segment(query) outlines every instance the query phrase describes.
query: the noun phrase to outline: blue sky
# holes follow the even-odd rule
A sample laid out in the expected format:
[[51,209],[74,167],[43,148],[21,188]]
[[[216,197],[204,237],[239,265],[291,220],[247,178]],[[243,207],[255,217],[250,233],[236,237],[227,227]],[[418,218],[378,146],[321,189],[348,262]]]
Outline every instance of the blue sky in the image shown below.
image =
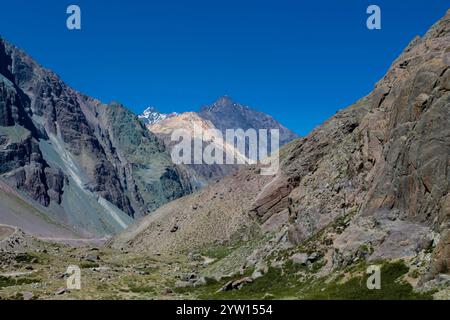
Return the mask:
[[[203,105],[212,103],[218,97],[227,94],[237,101],[272,115],[286,126],[303,135],[335,113],[371,91],[376,81],[382,77],[392,62],[415,35],[421,35],[450,8],[448,1],[434,0],[376,0],[372,1],[356,0],[335,1],[266,0],[134,0],[120,1],[108,0],[36,1],[24,0],[2,1],[0,15],[0,34],[30,54],[41,64],[57,73],[67,83],[78,90],[105,102],[118,101],[139,114],[146,106],[155,106],[163,112],[196,110]],[[66,7],[71,4],[80,5],[82,13],[82,31],[69,31],[66,27]],[[380,5],[382,12],[382,30],[371,31],[366,28],[366,8],[371,4]]]

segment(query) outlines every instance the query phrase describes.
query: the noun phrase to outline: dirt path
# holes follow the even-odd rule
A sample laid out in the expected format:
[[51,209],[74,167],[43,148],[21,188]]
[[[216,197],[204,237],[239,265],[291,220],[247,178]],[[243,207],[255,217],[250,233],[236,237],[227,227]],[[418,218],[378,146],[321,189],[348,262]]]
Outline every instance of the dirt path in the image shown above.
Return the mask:
[[[98,246],[102,245],[109,240],[109,237],[97,238],[85,239],[87,238],[80,238],[58,237],[45,237],[33,236],[37,239],[43,241],[60,243],[75,246],[80,246],[91,245]],[[17,228],[12,226],[0,224],[0,242],[4,241],[16,233],[18,230]]]
[[65,244],[73,246],[79,246],[90,245],[99,246],[104,244],[109,239],[108,237],[91,239],[75,238],[68,238],[46,237],[37,237],[37,239],[48,242],[53,242]]
[[36,270],[31,270],[33,271],[21,271],[23,272],[18,271],[3,273],[0,274],[0,276],[5,277],[17,277],[26,276],[32,274],[36,272]]

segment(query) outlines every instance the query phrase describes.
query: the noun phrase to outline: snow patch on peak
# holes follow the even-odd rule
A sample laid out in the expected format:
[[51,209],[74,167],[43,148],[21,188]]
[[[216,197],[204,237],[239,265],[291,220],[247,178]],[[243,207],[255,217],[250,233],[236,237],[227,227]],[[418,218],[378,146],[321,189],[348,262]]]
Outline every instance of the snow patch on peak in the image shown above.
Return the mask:
[[146,124],[151,125],[159,122],[168,118],[177,116],[178,114],[175,112],[168,114],[161,113],[155,108],[153,107],[149,107],[144,110],[142,114],[137,117]]

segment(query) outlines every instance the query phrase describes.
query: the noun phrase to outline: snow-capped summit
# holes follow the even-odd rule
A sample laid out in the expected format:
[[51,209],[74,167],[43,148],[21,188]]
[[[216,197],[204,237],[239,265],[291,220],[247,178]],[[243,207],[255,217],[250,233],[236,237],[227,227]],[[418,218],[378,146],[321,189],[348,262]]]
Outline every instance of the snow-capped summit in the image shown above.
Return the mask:
[[178,115],[176,112],[168,114],[160,113],[156,108],[152,107],[148,107],[148,108],[144,110],[142,114],[138,116],[140,120],[144,122],[146,124],[151,125],[168,118],[173,117]]

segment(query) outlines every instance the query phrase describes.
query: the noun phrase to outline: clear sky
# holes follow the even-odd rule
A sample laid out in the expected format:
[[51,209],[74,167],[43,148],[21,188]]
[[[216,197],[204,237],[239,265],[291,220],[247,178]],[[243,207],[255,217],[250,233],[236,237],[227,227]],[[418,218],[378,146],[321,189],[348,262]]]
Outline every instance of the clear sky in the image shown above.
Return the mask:
[[[129,0],[125,1],[103,0],[16,0],[12,1],[0,0],[0,34],[30,54],[41,64],[57,73],[69,85],[82,92],[106,102],[119,101],[137,113],[149,106],[156,106],[161,112],[196,110],[203,105],[212,103],[218,97],[227,94],[237,101],[272,115],[286,126],[303,135],[335,113],[371,91],[375,82],[383,76],[391,63],[415,36],[424,34],[431,25],[444,15],[450,3],[445,0],[317,0],[313,1],[291,0]],[[66,27],[66,7],[71,4],[80,5],[82,13],[82,31],[69,31]],[[371,4],[380,5],[382,12],[382,30],[371,31],[366,28],[366,8]]]

